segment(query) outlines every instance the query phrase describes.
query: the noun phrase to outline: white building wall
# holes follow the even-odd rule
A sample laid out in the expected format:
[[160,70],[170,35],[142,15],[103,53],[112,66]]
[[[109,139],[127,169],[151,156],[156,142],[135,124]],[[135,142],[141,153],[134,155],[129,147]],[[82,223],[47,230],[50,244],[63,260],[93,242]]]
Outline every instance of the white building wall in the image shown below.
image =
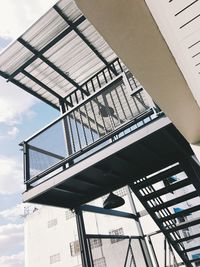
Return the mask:
[[[28,216],[25,221],[25,267],[38,267],[42,266],[49,267],[55,266],[56,267],[78,267],[81,263],[80,252],[77,256],[72,256],[70,250],[70,243],[78,240],[78,236],[76,226],[76,221],[74,216],[70,218],[66,219],[66,214],[69,215],[70,213],[68,210],[44,206]],[[138,236],[137,228],[134,219],[129,219],[91,213],[84,213],[84,217],[86,233],[91,234],[108,234],[112,231],[122,229],[124,235],[131,235]],[[105,258],[107,266],[123,266],[128,247],[128,240],[123,240],[112,244],[109,238],[105,240],[102,240],[102,246],[92,249],[93,259],[97,261],[103,258]],[[135,252],[137,250],[137,255],[136,259],[138,266],[146,267],[138,241],[137,240],[132,243]],[[118,209],[124,211],[131,212],[131,210],[127,195],[125,197],[125,205]],[[91,204],[102,207],[103,200],[100,198]],[[59,261],[51,264],[50,257],[53,257]],[[96,266],[103,267],[104,265],[97,265]],[[53,225],[50,227],[47,225]]]
[[[81,264],[80,250],[72,256],[69,245],[78,239],[75,216],[71,211],[59,208],[43,207],[28,216],[25,221],[25,258],[26,267],[38,267],[42,266],[49,267],[79,267]],[[86,234],[108,234],[112,231],[122,229],[124,235],[134,236],[138,236],[138,233],[135,221],[133,219],[129,219],[99,214],[85,212],[84,217]],[[128,246],[128,240],[117,242],[112,244],[110,240],[102,240],[102,246],[97,247],[92,249],[93,260],[96,261],[97,266],[104,267],[101,262],[105,259],[107,266],[123,266]],[[164,265],[164,238],[162,234],[151,237],[159,262]],[[140,219],[144,233],[147,234],[157,231],[159,229],[148,214]],[[191,186],[179,190],[175,190],[174,194],[170,193],[162,197],[163,201],[168,200],[191,191]],[[137,242],[133,243],[133,247],[137,255],[136,260],[137,266],[144,267],[145,263]],[[127,195],[124,195],[125,205],[119,208],[120,211],[132,212]],[[184,202],[170,208],[172,213],[174,213],[173,207],[186,208],[189,206],[198,204],[191,201]],[[144,210],[144,208],[135,196],[133,196],[134,201],[138,211]],[[188,247],[199,245],[199,240],[195,239],[185,244]],[[190,235],[200,232],[199,226],[194,226],[190,228]],[[100,198],[90,204],[101,207],[104,199]],[[158,189],[164,186],[162,181],[153,186]],[[186,217],[191,220],[195,216],[200,216],[199,212]],[[182,173],[177,176],[178,179],[185,179],[185,174]],[[182,230],[179,235],[183,236]],[[180,261],[179,257],[176,258]],[[199,251],[194,252],[198,253]]]

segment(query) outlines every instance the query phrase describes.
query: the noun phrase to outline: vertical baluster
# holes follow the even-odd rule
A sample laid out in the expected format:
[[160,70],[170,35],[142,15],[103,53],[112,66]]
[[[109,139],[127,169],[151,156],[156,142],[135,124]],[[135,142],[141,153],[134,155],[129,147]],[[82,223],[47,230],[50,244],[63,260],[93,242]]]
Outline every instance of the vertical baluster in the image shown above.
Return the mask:
[[84,105],[85,113],[87,117],[89,128],[91,135],[93,143],[94,142],[94,138],[92,129],[91,124],[90,122],[88,113],[87,108],[87,104]]
[[118,93],[118,87],[116,87],[115,90],[119,103],[122,111],[124,115],[125,119],[127,119],[126,113],[124,111],[122,103]]
[[105,70],[102,71],[104,78],[105,82],[107,83],[108,82],[105,74]]
[[77,139],[80,149],[82,149],[82,145],[80,135],[78,126],[77,121],[75,114],[75,112],[72,112],[74,120],[76,130],[77,134],[78,140]]
[[[132,116],[133,118],[134,116],[134,115],[130,106],[129,102],[127,98],[127,96],[124,91],[123,85],[120,85],[122,93],[126,102],[128,109],[130,112]],[[125,85],[124,86],[125,88]]]
[[120,68],[121,72],[123,72],[123,67],[122,69],[121,63],[118,57],[117,61]]
[[101,104],[99,102],[97,97],[95,97],[94,100],[98,107],[99,113],[100,116],[103,124],[103,127],[106,134],[107,132],[107,131],[104,119],[100,111],[101,109]]
[[113,79],[110,69],[110,67],[107,68],[111,81]]
[[77,93],[77,89],[74,93],[75,93],[75,97],[77,105],[79,102]]
[[82,128],[85,141],[86,145],[88,145],[87,135],[85,131],[85,127],[83,122],[82,113],[80,109],[80,107],[78,110],[80,118]]
[[116,107],[115,102],[113,98],[112,93],[113,89],[110,93],[110,96],[114,109],[117,116],[117,119],[119,124],[124,122],[122,121],[124,120],[120,120],[120,116],[118,112],[118,109]]
[[71,105],[73,106],[72,94],[70,94],[69,97]]
[[[74,151],[71,153],[76,152],[76,150],[74,136],[72,128],[71,117],[71,112],[66,118],[66,119],[69,123],[68,122],[69,132],[71,137],[73,148]],[[70,153],[69,154],[70,156]]]
[[91,79],[92,89],[93,87],[93,92],[97,91],[95,89],[95,88],[94,84],[93,79]]
[[99,87],[100,89],[101,87],[101,85],[98,74],[96,77]]
[[91,108],[92,112],[94,116],[95,123],[96,127],[99,137],[101,136],[99,129],[99,126],[98,125],[96,116],[92,102],[93,101],[89,101]]

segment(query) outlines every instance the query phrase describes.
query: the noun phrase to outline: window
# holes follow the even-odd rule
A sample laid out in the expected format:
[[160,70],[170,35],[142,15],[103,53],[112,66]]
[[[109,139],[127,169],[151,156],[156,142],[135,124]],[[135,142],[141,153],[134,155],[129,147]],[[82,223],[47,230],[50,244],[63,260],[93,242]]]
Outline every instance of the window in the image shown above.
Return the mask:
[[106,267],[106,262],[104,257],[96,259],[94,261],[94,267]]
[[[109,234],[112,235],[124,235],[123,228],[118,228],[120,229],[117,229],[109,231]],[[122,240],[124,239],[115,238],[117,239],[113,238],[111,240],[111,244],[118,242]]]
[[[195,263],[195,265],[196,267],[200,267],[200,257],[200,253],[196,253],[198,254],[193,254],[192,257],[193,260],[197,260]],[[198,259],[199,259],[199,260],[198,260]]]
[[114,191],[116,195],[120,196],[121,197],[125,196],[127,194],[126,187],[123,187],[119,189],[115,191]]
[[186,221],[188,219],[184,216],[181,216],[177,218],[178,222],[178,223],[182,223]]
[[90,245],[91,249],[96,248],[102,246],[102,242],[101,239],[93,238],[94,239],[90,239]]
[[53,219],[48,221],[48,228],[51,228],[57,225],[57,218]]
[[76,256],[80,254],[80,245],[78,240],[71,242],[70,245],[70,250],[71,256]]
[[66,219],[67,220],[71,218],[75,217],[75,213],[72,211],[68,209],[65,211],[65,215]]
[[60,253],[56,253],[58,254],[51,255],[50,258],[50,264],[53,264],[60,261],[61,260],[60,255]]
[[[167,187],[176,182],[177,182],[177,178],[174,174],[174,176],[166,177],[168,178],[163,179],[164,186]],[[170,193],[174,194],[174,193],[172,190]]]
[[[182,230],[183,236],[185,238],[190,236],[190,232],[188,228],[186,228]],[[187,242],[190,241],[189,239]]]

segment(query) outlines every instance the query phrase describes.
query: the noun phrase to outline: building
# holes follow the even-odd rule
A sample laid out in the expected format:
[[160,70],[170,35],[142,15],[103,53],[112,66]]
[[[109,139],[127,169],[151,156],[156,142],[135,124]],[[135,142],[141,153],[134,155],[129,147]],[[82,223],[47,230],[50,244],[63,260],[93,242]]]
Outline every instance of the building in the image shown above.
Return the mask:
[[[48,267],[55,263],[59,267],[66,266],[70,267],[81,266],[80,246],[78,240],[78,236],[76,224],[75,213],[65,209],[51,208],[44,206],[30,212],[27,216],[25,221],[26,259],[25,265],[28,267],[44,265]],[[122,239],[116,238],[110,239],[108,235],[113,235],[132,236],[137,237],[139,234],[136,223],[132,218],[121,218],[92,212],[94,213],[85,213],[84,217],[86,232],[91,235],[98,235],[98,237],[90,238],[91,249],[94,262],[94,266],[124,266],[127,252],[129,248],[128,243],[129,239]],[[158,231],[159,229],[147,213],[144,211],[142,206],[133,195],[135,205],[138,210],[142,211],[140,219],[141,226],[145,236],[153,266],[163,266],[166,257],[166,266],[182,262],[174,250],[170,255],[169,247],[164,251],[165,241],[163,234]],[[144,258],[140,249],[138,237],[131,241],[131,248],[134,253],[133,260],[137,266],[146,266],[144,261],[139,262],[139,260]],[[125,199],[125,205],[117,209],[131,213],[131,208],[127,192],[127,188],[121,188],[114,193]],[[182,238],[186,238],[199,232],[199,226],[195,226],[179,231]],[[185,205],[189,205],[190,208],[196,206],[190,200],[174,208],[176,212],[189,208]],[[177,225],[192,216],[199,217],[199,211],[176,219]],[[172,199],[171,194],[182,195],[183,191],[185,195],[190,188],[184,188],[168,194],[168,199]],[[196,247],[200,244],[197,239],[193,239],[186,243],[188,249]],[[94,201],[90,204],[101,208],[106,197],[105,196]],[[173,177],[172,183],[176,183],[178,179],[184,179],[183,174],[179,174],[179,177]],[[199,253],[199,249],[192,252],[191,256]],[[157,188],[162,187],[163,182],[157,183]],[[153,247],[155,255],[151,253]],[[103,234],[104,238],[100,239]]]
[[[2,76],[61,112],[60,117],[22,143],[24,154],[24,164],[26,191],[23,195],[24,201],[75,210],[83,266],[94,266],[84,226],[83,211],[106,213],[105,209],[98,209],[85,204],[126,185],[130,187],[166,238],[186,266],[191,267],[199,264],[199,233],[192,229],[199,229],[199,180],[200,168],[199,163],[189,143],[198,141],[199,120],[197,120],[199,109],[179,69],[155,24],[144,1],[130,1],[118,5],[112,1],[104,3],[95,1],[82,7],[85,13],[95,24],[106,31],[102,33],[124,61],[118,57],[76,5],[73,0],[61,0],[57,4],[1,54],[0,59],[1,66],[0,72]],[[114,25],[119,10],[123,14],[121,24],[116,23],[120,34],[116,34],[115,26],[109,40],[105,25],[108,16],[112,22],[107,29]],[[144,266],[152,266],[145,239],[140,228],[141,249],[145,260]],[[105,22],[91,11],[93,3],[100,5],[98,12],[105,12]],[[55,263],[60,261],[60,253],[51,251],[50,262]],[[132,210],[131,217],[138,221],[141,215]],[[50,229],[58,224],[53,216],[49,223]],[[174,176],[180,178],[180,173],[182,178],[173,183],[168,179]],[[191,131],[185,122],[186,114],[190,120]],[[163,109],[176,125],[176,128],[159,107]],[[142,85],[150,92],[156,102],[154,103]],[[187,201],[192,201],[195,206],[187,206]],[[120,212],[108,211],[118,216]],[[195,240],[195,246],[187,246]],[[183,102],[177,101],[177,91],[179,97]],[[71,251],[79,248],[74,245]],[[134,10],[138,16],[132,16]],[[140,17],[139,22],[132,23]],[[129,34],[131,29],[135,35]],[[169,109],[169,101],[173,104]],[[141,83],[134,77],[133,72]],[[82,1],[76,1],[81,5]],[[144,26],[148,26],[144,32]],[[186,234],[189,230],[192,234]]]
[[[25,222],[25,230],[26,252],[25,265],[28,267],[45,265],[46,266],[56,266],[61,267],[66,266],[70,267],[81,266],[81,255],[76,224],[75,214],[69,210],[54,208],[43,206],[27,216]],[[133,218],[123,218],[111,216],[104,214],[85,212],[84,217],[86,231],[89,236],[90,248],[94,264],[94,266],[146,266],[140,243],[139,235],[136,223]],[[145,232],[147,245],[148,245],[152,263],[157,266],[154,256],[151,251],[153,247],[155,251],[156,259],[161,267],[166,256],[166,263],[169,264],[170,260],[174,264],[182,261],[174,251],[170,254],[167,247],[166,251],[164,250],[165,242],[163,235],[158,232],[158,228],[153,222],[148,214],[145,213],[141,227]],[[125,205],[117,209],[130,214],[131,210],[127,193],[127,188],[123,188],[114,192],[125,199]],[[93,201],[91,204],[101,208],[106,196]],[[131,239],[131,246],[128,245]],[[131,236],[132,239],[126,238]],[[176,261],[173,260],[175,256]]]

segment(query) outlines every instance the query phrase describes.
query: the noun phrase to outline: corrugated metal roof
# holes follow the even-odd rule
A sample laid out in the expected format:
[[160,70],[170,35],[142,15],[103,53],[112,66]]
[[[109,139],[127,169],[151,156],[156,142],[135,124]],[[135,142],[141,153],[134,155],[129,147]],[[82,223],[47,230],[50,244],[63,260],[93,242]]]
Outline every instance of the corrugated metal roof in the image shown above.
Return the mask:
[[12,82],[51,105],[58,108],[59,106],[59,101],[66,97],[69,93],[78,88],[80,89],[82,84],[101,69],[116,58],[116,55],[100,35],[80,11],[73,0],[61,0],[53,7],[31,27],[5,50],[0,55],[0,74],[5,78]]

